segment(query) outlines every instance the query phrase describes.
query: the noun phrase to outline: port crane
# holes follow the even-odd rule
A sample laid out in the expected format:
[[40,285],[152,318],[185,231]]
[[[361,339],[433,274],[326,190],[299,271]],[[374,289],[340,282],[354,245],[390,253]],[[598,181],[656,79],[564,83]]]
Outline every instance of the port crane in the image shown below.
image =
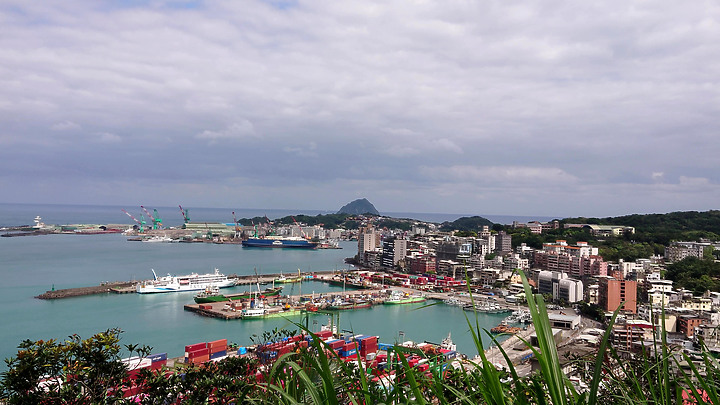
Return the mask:
[[240,229],[234,210],[232,213],[234,225],[235,227],[235,238],[238,238],[240,234]]
[[301,226],[299,224],[294,217],[295,216],[291,216],[292,219],[296,226],[300,229],[301,235],[303,238],[308,239],[308,237],[305,233]]
[[160,218],[158,213],[156,209],[154,211],[154,215],[151,214],[145,207],[141,205],[141,209],[147,214],[148,218],[152,220],[153,226],[153,230],[162,229],[162,219]]
[[145,223],[144,216],[143,218],[141,214],[141,218],[143,219],[142,222],[135,218],[134,216],[124,209],[120,209],[134,221],[138,224],[139,228],[139,232],[142,233],[144,232],[144,227]]
[[183,210],[182,206],[180,205],[179,204],[180,211],[184,219],[184,223],[186,224],[190,222],[190,220],[189,213],[187,209]]

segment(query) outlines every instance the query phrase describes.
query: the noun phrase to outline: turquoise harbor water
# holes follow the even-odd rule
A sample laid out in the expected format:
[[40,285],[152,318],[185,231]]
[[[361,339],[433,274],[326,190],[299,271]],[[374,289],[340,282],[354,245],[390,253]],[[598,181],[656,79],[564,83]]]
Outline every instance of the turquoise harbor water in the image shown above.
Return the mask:
[[[252,336],[277,327],[293,327],[285,319],[242,321],[228,321],[202,317],[183,310],[183,304],[192,303],[193,292],[148,295],[128,294],[109,294],[48,301],[33,298],[54,286],[56,289],[97,285],[105,281],[124,281],[150,278],[152,268],[160,275],[167,273],[181,274],[210,271],[217,266],[223,273],[242,275],[284,272],[332,270],[346,268],[343,258],[355,255],[357,245],[353,242],[341,242],[343,249],[309,251],[249,249],[236,245],[194,244],[172,244],[129,242],[122,235],[58,235],[0,238],[0,317],[3,326],[0,330],[0,359],[15,355],[17,345],[24,339],[63,339],[73,333],[85,337],[115,326],[123,330],[122,344],[136,343],[149,345],[172,356],[181,356],[186,344],[225,338],[242,345],[250,344]],[[415,306],[384,306],[340,313],[340,329],[379,335],[381,342],[393,343],[401,332],[407,340],[438,342],[450,332],[460,351],[470,355],[476,354],[464,315],[470,316],[474,324],[474,315],[459,308],[440,304],[427,307]],[[302,293],[338,291],[342,289],[310,280],[302,284]],[[480,327],[489,329],[499,323],[504,315],[482,314],[478,319]],[[310,323],[311,330],[329,322],[325,316],[312,316]],[[299,294],[300,285],[285,286],[284,293]],[[112,222],[99,215],[98,223]],[[242,292],[246,287],[235,287],[231,292]],[[5,212],[1,215],[6,218],[14,215]],[[10,224],[22,223],[20,217]]]

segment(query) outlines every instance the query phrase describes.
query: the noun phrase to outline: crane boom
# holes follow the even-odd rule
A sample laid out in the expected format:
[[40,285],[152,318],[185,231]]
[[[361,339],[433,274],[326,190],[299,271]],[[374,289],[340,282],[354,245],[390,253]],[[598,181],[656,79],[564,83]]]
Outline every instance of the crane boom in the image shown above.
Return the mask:
[[142,221],[140,221],[137,219],[132,215],[130,213],[123,209],[120,209],[139,225],[139,232],[142,233],[144,232],[144,227],[145,223],[144,219],[141,214]]
[[141,224],[135,217],[124,209],[120,209],[134,221],[139,225]]
[[302,228],[298,223],[294,217],[295,216],[291,216],[296,226],[297,225],[299,227],[302,237],[307,239],[307,236]]
[[183,217],[184,221],[184,223],[189,223],[190,221],[188,210],[183,210],[182,206],[180,205],[179,204],[180,211]]
[[144,211],[147,216],[149,220],[153,222],[153,229],[157,229],[156,223],[154,218],[150,212],[142,205],[139,207]]
[[234,211],[232,212],[233,220],[235,227],[236,237],[238,233],[239,235],[239,229],[238,222],[236,218],[235,212]]

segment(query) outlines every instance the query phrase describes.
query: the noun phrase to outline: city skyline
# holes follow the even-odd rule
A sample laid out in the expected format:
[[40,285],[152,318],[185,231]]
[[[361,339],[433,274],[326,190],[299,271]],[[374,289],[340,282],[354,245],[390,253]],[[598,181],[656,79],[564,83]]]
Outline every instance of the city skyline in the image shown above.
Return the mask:
[[718,82],[715,66],[719,63],[720,7],[714,3],[632,2],[611,1],[600,4],[468,2],[416,3],[399,2],[203,1],[120,1],[101,3],[75,0],[54,4],[10,0],[0,5],[3,24],[0,105],[0,202],[162,206],[247,207],[278,209],[335,210],[356,198],[367,198],[382,212],[445,213],[563,217],[715,210],[720,192],[720,176],[717,172]]

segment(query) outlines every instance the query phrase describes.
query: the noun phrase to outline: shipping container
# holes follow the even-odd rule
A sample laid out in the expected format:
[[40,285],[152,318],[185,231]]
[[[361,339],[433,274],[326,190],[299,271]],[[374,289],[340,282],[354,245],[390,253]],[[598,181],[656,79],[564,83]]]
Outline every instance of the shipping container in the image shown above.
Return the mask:
[[221,351],[225,351],[227,350],[227,346],[225,345],[221,345],[223,346],[216,346],[208,349],[210,353],[211,354],[216,353]]
[[204,349],[200,349],[186,353],[186,357],[191,358],[191,359],[196,357],[201,356],[209,355],[210,353],[209,349],[205,348]]
[[210,359],[215,359],[227,357],[227,352],[225,351],[218,351],[220,352],[211,353],[210,355]]
[[393,344],[379,343],[378,346],[379,350],[388,351],[392,349],[394,345]]
[[153,362],[149,368],[149,369],[154,370],[159,370],[163,367],[167,365],[167,360],[160,360],[162,361]]
[[332,331],[319,331],[321,332],[317,332],[316,335],[321,338],[328,338],[332,336]]
[[185,352],[190,352],[207,347],[207,343],[203,343],[205,342],[201,343],[198,343],[190,345],[185,346]]
[[227,342],[228,343],[227,339],[221,339],[213,341],[207,343],[207,347],[211,349],[215,347],[222,346],[228,347],[227,346]]
[[167,353],[160,353],[158,354],[152,354],[147,357],[149,359],[154,363],[157,362],[165,360],[167,360]]
[[132,370],[144,368],[149,367],[153,362],[148,358],[132,357],[130,358],[122,359],[121,362],[125,364],[125,365],[128,370]]
[[189,359],[189,362],[192,363],[197,364],[201,364],[206,362],[210,360],[210,358],[209,354],[205,354],[207,355],[204,355]]

